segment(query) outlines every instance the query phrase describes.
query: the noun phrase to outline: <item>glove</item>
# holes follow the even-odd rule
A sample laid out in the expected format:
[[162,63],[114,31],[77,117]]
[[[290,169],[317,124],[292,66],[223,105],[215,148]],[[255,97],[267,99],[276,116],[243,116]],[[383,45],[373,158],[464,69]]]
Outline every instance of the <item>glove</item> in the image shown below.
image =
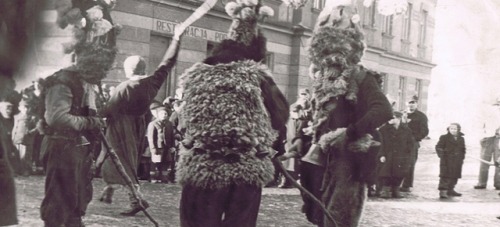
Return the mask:
[[106,122],[103,118],[95,117],[89,117],[87,118],[89,122],[88,123],[88,129],[101,129],[106,127]]

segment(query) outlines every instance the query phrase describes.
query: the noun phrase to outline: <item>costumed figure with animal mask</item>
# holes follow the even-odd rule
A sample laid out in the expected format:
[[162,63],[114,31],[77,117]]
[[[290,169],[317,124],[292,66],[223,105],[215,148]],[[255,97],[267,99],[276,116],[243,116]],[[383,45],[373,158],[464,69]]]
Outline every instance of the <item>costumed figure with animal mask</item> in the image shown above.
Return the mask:
[[176,178],[182,186],[182,194],[180,204],[180,222],[182,227],[209,226],[255,226],[260,205],[262,188],[273,179],[274,169],[271,160],[274,152],[272,146],[278,131],[285,127],[289,113],[287,101],[274,82],[271,71],[262,63],[266,53],[266,40],[257,24],[264,18],[273,14],[272,8],[262,5],[260,0],[239,0],[226,4],[226,11],[233,20],[229,30],[228,39],[222,41],[204,61],[196,64],[185,71],[181,78],[181,86],[183,90],[183,105],[180,111],[181,118],[185,120],[185,132],[180,151],[180,159],[177,167]]
[[60,28],[65,28],[71,24],[73,31],[73,41],[64,45],[65,53],[74,53],[76,57],[76,63],[53,74],[43,81],[41,97],[44,105],[41,109],[43,118],[38,122],[38,130],[45,135],[42,143],[41,156],[46,170],[45,193],[41,206],[41,218],[47,226],[84,226],[82,219],[86,212],[87,206],[92,198],[92,175],[93,151],[101,146],[98,135],[105,124],[104,120],[96,116],[98,91],[101,81],[112,67],[117,52],[116,45],[116,37],[119,27],[113,24],[110,12],[115,4],[115,0],[57,0],[55,6],[58,14],[57,23]]
[[358,24],[359,18],[351,0],[341,0],[337,1],[328,1],[325,7],[318,17],[309,49],[309,57],[311,62],[310,75],[313,80],[312,104],[313,108],[313,125],[303,130],[313,138],[310,152],[315,154],[314,164],[308,163],[304,155],[302,166],[311,171],[309,183],[304,186],[323,202],[333,219],[327,218],[318,205],[313,204],[312,200],[305,198],[303,210],[310,222],[319,226],[332,227],[349,227],[358,226],[365,201],[367,185],[375,182],[376,174],[376,147],[380,146],[380,142],[373,140],[373,135],[379,126],[391,119],[392,115],[391,106],[382,92],[380,86],[380,74],[365,68],[359,64],[366,47],[362,31]]

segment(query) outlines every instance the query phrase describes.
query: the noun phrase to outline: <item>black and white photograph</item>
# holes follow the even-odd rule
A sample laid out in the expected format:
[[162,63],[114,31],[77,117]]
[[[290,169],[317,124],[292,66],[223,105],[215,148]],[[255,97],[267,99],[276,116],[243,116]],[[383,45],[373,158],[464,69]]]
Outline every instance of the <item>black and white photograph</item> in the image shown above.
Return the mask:
[[0,0],[0,226],[44,227],[415,227],[500,226],[500,41],[500,1],[492,0]]

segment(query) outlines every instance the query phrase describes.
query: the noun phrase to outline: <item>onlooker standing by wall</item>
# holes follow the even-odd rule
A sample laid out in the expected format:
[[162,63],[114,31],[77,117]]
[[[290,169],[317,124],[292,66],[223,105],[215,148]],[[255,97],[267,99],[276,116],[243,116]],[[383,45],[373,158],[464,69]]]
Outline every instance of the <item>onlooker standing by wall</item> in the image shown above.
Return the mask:
[[450,196],[461,196],[462,194],[455,191],[454,188],[458,180],[461,176],[463,161],[465,157],[466,150],[465,143],[463,136],[464,135],[461,131],[461,126],[457,123],[451,123],[447,129],[448,133],[441,136],[436,146],[436,151],[440,159],[440,179],[438,188],[440,191],[440,198],[447,198]]
[[405,124],[401,124],[402,112],[394,112],[394,118],[390,120],[387,124],[380,128],[379,132],[382,136],[382,147],[378,154],[380,163],[379,167],[378,176],[382,185],[382,189],[380,193],[380,197],[385,198],[393,197],[396,198],[402,198],[399,187],[403,179],[408,173],[412,160],[411,156],[415,145],[415,142],[411,131]]
[[410,188],[413,187],[415,166],[418,158],[418,150],[420,147],[420,141],[426,137],[429,133],[427,116],[422,112],[418,110],[418,97],[415,96],[414,95],[407,105],[408,109],[405,113],[406,116],[403,116],[403,123],[406,123],[411,130],[414,137],[416,141],[412,154],[412,161],[409,172],[404,178],[402,186],[401,191],[406,192],[410,192]]
[[14,128],[12,132],[12,137],[14,144],[19,152],[20,160],[20,171],[21,175],[25,176],[29,176],[31,174],[33,161],[32,158],[34,135],[37,131],[36,124],[30,116],[28,116],[26,111],[27,109],[25,101],[21,101],[19,106],[20,114],[16,115],[15,119]]
[[[17,216],[14,175],[13,171],[9,163],[9,155],[14,148],[12,141],[9,130],[13,129],[6,127],[1,122],[9,120],[4,118],[4,115],[12,115],[14,109],[11,103],[2,101],[0,104],[0,119],[2,120],[0,123],[0,187],[1,191],[0,202],[0,226],[14,225],[18,223]],[[4,85],[6,84],[0,84],[0,87],[5,88]],[[1,81],[5,83],[5,80]]]
[[18,105],[21,98],[15,91],[8,96],[4,97],[0,100],[0,127],[5,129],[1,132],[6,134],[6,136],[10,139],[5,141],[7,150],[5,152],[9,162],[16,175],[19,175],[21,170],[20,166],[21,164],[19,153],[14,144],[12,138],[12,133],[14,126],[14,115],[19,114]]
[[[491,119],[484,123],[484,138],[480,140],[481,149],[480,158],[487,161],[496,160],[500,158],[499,142],[500,138],[500,114],[497,110],[500,109],[500,96],[493,105],[498,108],[494,113]],[[488,178],[490,166],[484,163],[480,163],[480,167],[479,171],[478,182],[474,187],[476,189],[485,189],[487,185]],[[500,168],[496,166],[494,174],[494,184],[495,189],[500,190]]]

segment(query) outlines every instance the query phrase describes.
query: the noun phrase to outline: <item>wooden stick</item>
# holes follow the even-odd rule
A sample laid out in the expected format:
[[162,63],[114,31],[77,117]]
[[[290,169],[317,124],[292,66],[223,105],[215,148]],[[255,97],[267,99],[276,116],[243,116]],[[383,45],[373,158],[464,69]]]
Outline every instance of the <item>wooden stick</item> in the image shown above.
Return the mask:
[[288,172],[279,160],[273,158],[272,161],[274,163],[278,166],[279,166],[279,170],[286,178],[292,182],[292,184],[309,197],[321,208],[323,212],[335,225],[336,226],[338,226],[337,223],[332,215],[321,201],[317,198],[310,192],[301,185],[298,183],[296,181]]
[[176,31],[173,38],[177,40],[179,40],[180,35],[184,32],[185,29],[197,20],[199,19],[214,7],[217,2],[217,0],[206,0],[203,4],[194,11],[185,21],[178,25],[177,25],[175,29]]
[[149,220],[153,223],[155,227],[157,227],[160,225],[155,220],[146,210],[142,202],[142,200],[139,196],[136,188],[132,182],[131,178],[128,175],[123,165],[119,159],[118,156],[114,150],[112,150],[107,142],[105,137],[102,131],[100,131],[100,136],[103,144],[106,150],[106,151],[121,177],[123,178],[127,185],[130,189],[133,197],[138,200],[141,210]]

